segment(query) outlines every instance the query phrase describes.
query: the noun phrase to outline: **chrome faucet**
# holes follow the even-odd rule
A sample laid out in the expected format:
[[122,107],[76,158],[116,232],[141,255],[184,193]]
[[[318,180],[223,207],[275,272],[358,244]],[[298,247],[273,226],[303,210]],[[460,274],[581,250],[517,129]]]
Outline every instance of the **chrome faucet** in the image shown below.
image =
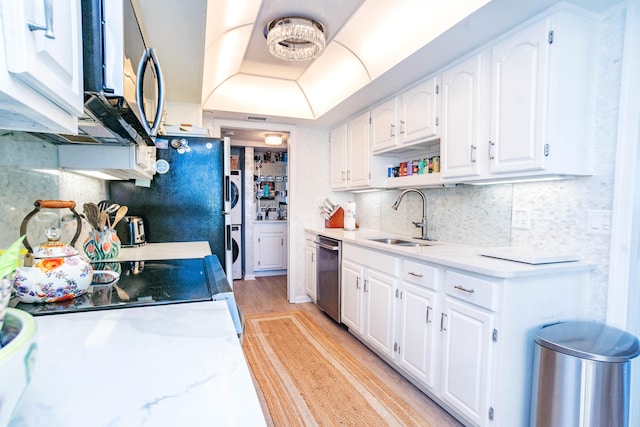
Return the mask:
[[411,221],[417,228],[422,228],[422,234],[421,239],[428,240],[427,233],[427,204],[425,195],[421,191],[417,189],[410,188],[403,191],[397,199],[392,206],[392,209],[397,210],[403,198],[407,193],[414,192],[418,194],[422,199],[423,209],[422,222]]

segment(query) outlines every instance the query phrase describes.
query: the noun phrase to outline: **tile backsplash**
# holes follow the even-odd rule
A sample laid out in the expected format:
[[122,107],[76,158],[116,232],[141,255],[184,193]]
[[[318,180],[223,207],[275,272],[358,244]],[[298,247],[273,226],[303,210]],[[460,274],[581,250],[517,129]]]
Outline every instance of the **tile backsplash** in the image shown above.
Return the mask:
[[[59,170],[56,146],[25,133],[8,132],[0,135],[0,217],[0,248],[6,247],[20,236],[20,226],[25,216],[33,210],[35,201],[41,199],[51,199],[72,200],[76,202],[78,212],[82,213],[82,204],[89,201],[96,202],[105,198],[105,186],[102,180]],[[43,241],[43,228],[57,221],[59,214],[69,213],[68,210],[58,212],[46,209],[40,213],[29,222],[27,237],[32,245]]]

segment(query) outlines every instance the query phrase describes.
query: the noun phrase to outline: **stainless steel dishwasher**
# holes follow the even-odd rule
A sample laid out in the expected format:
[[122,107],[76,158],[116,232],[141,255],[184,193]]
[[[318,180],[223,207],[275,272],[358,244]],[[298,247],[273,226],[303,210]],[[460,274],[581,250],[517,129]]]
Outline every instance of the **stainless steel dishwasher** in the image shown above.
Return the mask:
[[341,272],[341,241],[322,236],[317,236],[315,243],[317,248],[317,284],[316,303],[318,307],[337,322],[341,323],[340,312],[340,298],[341,290],[340,286]]

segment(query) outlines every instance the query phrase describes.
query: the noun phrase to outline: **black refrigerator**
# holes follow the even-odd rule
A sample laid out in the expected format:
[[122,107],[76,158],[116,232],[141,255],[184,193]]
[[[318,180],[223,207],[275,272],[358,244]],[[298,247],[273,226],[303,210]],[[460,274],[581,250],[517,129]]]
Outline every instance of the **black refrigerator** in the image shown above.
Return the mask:
[[[226,180],[224,167],[225,147],[223,139],[192,137],[184,138],[158,137],[156,143],[158,160],[165,159],[170,167],[166,173],[156,173],[150,183],[150,187],[138,186],[135,181],[110,181],[109,186],[110,199],[121,205],[128,205],[128,214],[143,217],[147,243],[166,242],[208,241],[213,255],[217,256],[226,271],[225,252],[227,248],[225,230],[225,184]],[[177,141],[181,141],[180,149],[173,148],[171,142],[177,145]]]

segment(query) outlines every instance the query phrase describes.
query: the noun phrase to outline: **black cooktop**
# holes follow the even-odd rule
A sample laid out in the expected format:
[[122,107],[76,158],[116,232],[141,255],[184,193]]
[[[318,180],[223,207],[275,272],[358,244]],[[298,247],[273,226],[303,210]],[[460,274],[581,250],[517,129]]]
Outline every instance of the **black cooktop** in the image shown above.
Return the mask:
[[40,315],[130,307],[188,302],[207,301],[213,300],[210,283],[215,278],[207,276],[213,275],[210,256],[205,258],[112,262],[100,262],[92,263],[94,270],[112,270],[120,273],[120,278],[115,285],[100,283],[111,279],[107,275],[94,274],[94,281],[85,294],[71,300],[54,303],[18,303],[15,307],[35,315]]

